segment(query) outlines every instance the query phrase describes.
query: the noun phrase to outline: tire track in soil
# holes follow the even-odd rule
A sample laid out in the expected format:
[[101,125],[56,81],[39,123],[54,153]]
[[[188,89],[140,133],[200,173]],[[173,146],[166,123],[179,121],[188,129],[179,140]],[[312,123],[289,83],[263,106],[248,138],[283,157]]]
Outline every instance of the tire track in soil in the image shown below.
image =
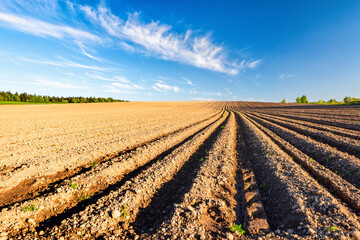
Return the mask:
[[[136,234],[141,234],[148,235],[157,232],[162,223],[171,218],[175,210],[175,206],[180,203],[184,195],[191,189],[194,180],[204,162],[208,151],[207,149],[210,149],[223,128],[217,128],[210,136],[197,150],[187,161],[171,180],[164,184],[162,186],[153,197],[148,205],[144,208],[140,210],[133,224],[134,228]],[[230,116],[230,114],[226,119],[222,126],[226,125]]]
[[[184,231],[186,232],[184,237],[191,239],[201,234],[205,237],[205,231],[210,235],[222,235],[221,229],[228,227],[230,219],[235,217],[235,213],[231,214],[235,199],[231,194],[235,195],[235,180],[230,176],[223,176],[222,172],[226,169],[229,175],[235,175],[236,167],[236,158],[231,156],[236,154],[234,152],[227,155],[224,150],[224,157],[228,160],[227,164],[231,165],[230,170],[226,168],[225,164],[220,165],[220,159],[222,163],[224,161],[219,158],[215,159],[214,150],[215,145],[219,148],[219,138],[225,135],[231,137],[228,141],[234,140],[228,133],[234,125],[234,116],[232,112],[226,122],[211,135],[188,161],[183,166],[180,171],[155,194],[148,206],[140,211],[133,225],[136,233],[139,234],[141,239],[147,238],[158,239],[168,238],[171,236],[179,235]],[[211,223],[204,228],[200,222],[205,218],[209,219]],[[216,211],[218,214],[214,217],[210,217],[208,211]],[[217,192],[218,196],[210,189],[222,189],[222,191]],[[223,143],[221,147],[230,148],[234,141],[225,147]],[[213,163],[214,166],[208,163],[218,160],[219,163]],[[229,182],[225,183],[225,178],[229,178]],[[187,206],[192,210],[188,211]],[[189,221],[182,221],[183,218]]]
[[[1,194],[0,199],[0,211],[4,208],[8,208],[11,204],[16,203],[21,203],[27,200],[42,196],[49,193],[53,192],[67,180],[86,173],[92,170],[95,167],[91,163],[79,166],[74,169],[70,169],[63,171],[57,173],[52,175],[47,176],[43,176],[24,180],[19,184],[13,188]],[[213,115],[208,118],[191,124],[180,129],[176,129],[176,130],[151,140],[132,147],[130,149],[113,154],[109,154],[97,159],[93,162],[100,166],[104,164],[109,164],[110,161],[116,161],[129,154],[137,149],[149,144],[153,143],[161,139],[185,130],[195,125],[197,125],[207,121],[215,117],[221,113],[218,113]],[[13,171],[13,169],[7,169],[7,171]]]
[[353,185],[360,190],[360,159],[346,153],[337,150],[322,143],[317,142],[308,137],[306,137],[293,131],[265,120],[254,117],[252,117],[253,120],[267,128],[292,145],[325,167],[338,174],[347,181]]
[[[37,232],[41,231],[45,231],[44,238],[53,238],[51,236],[66,234],[78,238],[90,238],[104,236],[108,235],[119,223],[123,222],[121,226],[126,229],[128,225],[136,216],[140,206],[146,202],[150,201],[151,197],[162,184],[171,178],[187,159],[191,156],[225,119],[219,119],[206,127],[201,131],[179,144],[156,159],[146,166],[137,169],[119,182],[109,187],[99,194],[71,209],[41,224],[36,230]],[[121,210],[126,201],[128,215],[125,219],[113,218],[109,217],[112,208]],[[96,218],[91,220],[91,227],[83,228],[79,225],[85,224],[89,224],[89,218]],[[161,177],[154,177],[157,172],[162,173]],[[34,237],[34,233],[29,233],[28,238]]]
[[[198,125],[190,126],[189,129],[184,129],[181,131],[168,136],[142,147],[140,147],[124,156],[123,155],[125,161],[107,162],[102,165],[107,165],[105,170],[112,169],[117,165],[118,171],[115,171],[118,176],[113,176],[112,182],[120,181],[122,176],[127,173],[131,173],[132,169],[135,169],[135,175],[161,158],[157,155],[163,156],[165,150],[165,154],[182,144],[186,140],[190,139],[208,126],[208,125],[220,120],[223,115],[222,113],[221,116],[210,119]],[[47,209],[40,209],[33,213],[37,214],[35,222],[42,222],[47,219],[50,219],[45,222],[55,222],[63,217],[68,215],[67,211],[78,212],[78,205],[84,205],[84,202],[79,203],[78,195],[85,194],[91,194],[101,191],[106,192],[109,185],[110,191],[116,183],[110,184],[111,182],[101,179],[94,181],[90,181],[91,178],[89,178],[90,187],[88,187],[88,191],[81,190],[77,192],[71,189],[69,185],[70,181],[66,184],[58,188],[43,199],[39,197],[29,202],[25,205],[38,204],[43,202],[47,204]],[[86,179],[86,174],[96,174],[103,171],[102,166],[96,166],[93,171],[84,173],[85,176],[78,175],[73,178]],[[59,203],[58,194],[60,188],[67,198],[62,197]],[[14,204],[17,206],[14,208],[8,211],[19,211],[20,204]],[[19,223],[15,220],[22,216],[15,215],[11,220]],[[52,209],[48,209],[50,203],[54,202]],[[143,156],[143,153],[149,150],[147,156]],[[41,215],[38,211],[44,211]],[[54,216],[59,213],[61,216]],[[167,143],[163,146],[162,146],[163,142]],[[156,159],[151,160],[152,156]],[[196,133],[191,129],[195,129]],[[170,142],[166,141],[170,138]],[[174,138],[172,141],[170,137]],[[101,169],[98,172],[97,169]],[[142,168],[141,166],[145,164]]]
[[[241,116],[241,122],[244,129],[245,141],[251,152],[252,162],[257,181],[260,186],[260,192],[264,202],[264,206],[272,229],[276,229],[275,234],[285,237],[289,234],[299,236],[304,239],[324,238],[325,236],[338,237],[343,235],[349,236],[349,231],[359,229],[360,226],[356,216],[352,213],[318,183],[305,171],[298,165],[293,163],[292,158],[284,152],[267,136],[258,128],[249,121],[245,117]],[[336,232],[329,232],[326,228],[336,226],[340,233]]]
[[247,113],[247,115],[255,116],[262,119],[266,120],[283,127],[294,131],[300,134],[311,137],[315,140],[322,142],[337,149],[341,151],[346,152],[358,158],[360,157],[360,141],[341,136],[336,135],[322,130],[318,130],[310,127],[306,127],[295,123],[289,123],[282,120],[277,120],[271,117],[267,117],[260,114],[253,114]]

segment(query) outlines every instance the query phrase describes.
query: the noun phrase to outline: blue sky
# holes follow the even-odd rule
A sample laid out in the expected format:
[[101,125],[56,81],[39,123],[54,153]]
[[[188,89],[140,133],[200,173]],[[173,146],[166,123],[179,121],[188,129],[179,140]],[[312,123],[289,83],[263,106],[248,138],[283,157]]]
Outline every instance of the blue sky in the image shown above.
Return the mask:
[[138,101],[214,100],[280,101],[284,98],[294,102],[296,97],[306,94],[311,101],[334,98],[341,100],[345,96],[360,97],[360,1],[305,0],[281,1],[254,0],[228,1],[152,1],[134,0],[130,1],[110,0],[103,1],[61,0],[0,0],[0,90],[60,96],[86,96],[109,97]]

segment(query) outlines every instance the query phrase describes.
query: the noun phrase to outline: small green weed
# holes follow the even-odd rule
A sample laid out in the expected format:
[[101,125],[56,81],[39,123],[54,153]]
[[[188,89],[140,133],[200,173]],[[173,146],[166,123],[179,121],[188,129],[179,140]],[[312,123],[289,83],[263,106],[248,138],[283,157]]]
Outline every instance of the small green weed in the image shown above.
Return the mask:
[[82,201],[90,199],[92,196],[92,194],[86,193],[84,194],[83,194],[79,196],[79,200]]
[[56,145],[57,144],[52,144],[51,147],[55,147]]
[[201,159],[200,157],[200,162],[203,162],[204,160],[203,156]]
[[222,130],[224,127],[225,126],[221,126]]
[[263,182],[260,184],[260,188],[264,189],[265,187],[266,189],[266,184],[267,183]]
[[351,176],[351,174],[349,170],[348,172],[347,170],[346,175]]
[[334,174],[338,174],[338,171],[337,170],[333,171],[336,173]]
[[241,235],[243,235],[245,233],[244,228],[243,230],[241,224],[239,225],[233,224],[233,225],[229,227],[230,232],[235,233],[233,232],[237,232]]
[[98,163],[99,162],[95,161],[93,163],[92,161],[91,168],[94,168]]
[[253,143],[256,143],[257,141],[258,140],[253,140]]
[[309,158],[309,161],[313,163],[314,161],[315,163],[315,160],[311,158]]
[[72,182],[71,181],[70,186],[72,189],[77,189],[78,185],[76,184],[78,183]]
[[127,207],[128,206],[124,205],[120,208],[122,209],[121,218],[126,219],[126,218],[128,215],[127,210],[126,212]]
[[327,227],[327,231],[330,231],[328,232],[332,231],[336,232],[339,231],[337,227],[335,226],[333,227],[329,228],[331,227]]
[[22,208],[21,210],[24,212],[33,212],[39,209],[34,205],[36,204],[31,204],[33,205],[29,205],[27,206]]

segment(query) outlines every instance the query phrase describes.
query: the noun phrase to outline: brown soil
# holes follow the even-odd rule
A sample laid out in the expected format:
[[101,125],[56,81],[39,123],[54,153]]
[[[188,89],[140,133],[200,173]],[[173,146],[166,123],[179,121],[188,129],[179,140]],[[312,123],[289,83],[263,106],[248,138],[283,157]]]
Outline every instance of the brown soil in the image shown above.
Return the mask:
[[[0,235],[0,239],[221,239],[360,239],[360,108],[356,106],[327,106],[246,102],[155,102],[151,103],[136,103],[0,106]],[[244,234],[230,231],[235,225],[241,225]]]

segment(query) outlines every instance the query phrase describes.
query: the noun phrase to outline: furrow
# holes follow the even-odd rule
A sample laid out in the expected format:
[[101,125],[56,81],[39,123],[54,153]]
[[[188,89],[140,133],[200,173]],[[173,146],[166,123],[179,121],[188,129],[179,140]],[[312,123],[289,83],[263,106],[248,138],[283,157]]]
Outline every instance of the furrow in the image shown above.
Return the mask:
[[[353,139],[360,140],[360,137],[359,132],[347,129],[337,127],[333,126],[329,126],[305,121],[297,120],[289,119],[291,118],[278,117],[274,115],[265,114],[264,116],[270,117],[274,119],[285,121],[289,123],[299,124],[300,125],[320,130],[333,133],[341,136],[346,137]],[[262,114],[264,113],[256,112],[258,114]]]
[[[147,126],[138,126],[137,130],[131,130],[124,132],[127,133],[120,136],[115,136],[111,139],[99,137],[98,141],[92,144],[84,143],[81,147],[75,147],[71,148],[66,151],[56,151],[39,155],[24,159],[24,155],[17,155],[7,158],[6,159],[6,166],[14,161],[23,165],[17,172],[9,172],[5,175],[0,175],[0,194],[5,191],[17,185],[23,180],[33,178],[39,176],[54,175],[61,171],[73,170],[82,165],[91,164],[96,161],[107,153],[114,153],[128,150],[134,148],[152,140],[163,136],[190,125],[194,124],[194,120],[190,118],[181,118],[181,120],[175,118],[165,123],[161,123],[148,128]],[[65,138],[67,142],[66,145],[74,146],[74,144],[77,146],[77,139]],[[35,152],[42,153],[41,149]],[[69,141],[73,142],[70,145]]]
[[[236,191],[235,187],[236,183],[235,179],[237,167],[237,163],[235,146],[236,140],[236,127],[234,113],[231,113],[229,120],[215,140],[203,154],[201,158],[197,157],[192,165],[199,166],[199,170],[193,171],[195,174],[189,174],[190,169],[181,170],[162,190],[173,196],[165,202],[166,196],[157,195],[157,201],[155,199],[138,216],[134,224],[136,230],[141,233],[140,238],[166,238],[179,235],[185,231],[185,237],[190,239],[198,237],[208,239],[213,238],[218,239],[225,238],[226,234],[230,234],[229,227],[237,220],[237,216],[244,214],[240,212],[235,212],[237,202],[235,199]],[[161,220],[161,227],[156,222],[156,216],[161,215],[170,206],[171,212],[171,216],[167,216],[165,221]],[[156,213],[152,214],[152,209],[156,209]],[[173,189],[177,187],[181,189]]]
[[330,237],[334,237],[339,233],[332,233],[328,232],[327,228],[335,227],[348,236],[351,231],[360,227],[356,215],[352,213],[318,183],[305,171],[298,165],[293,163],[293,159],[279,148],[275,143],[258,128],[243,116],[241,116],[241,122],[244,129],[244,137],[250,153],[250,160],[256,176],[257,181],[260,187],[260,193],[263,199],[265,209],[271,227],[274,232],[273,234],[285,237],[289,234],[299,236],[303,239],[323,238],[330,234]]
[[247,119],[251,122],[264,132],[268,136],[278,145],[279,145],[281,149],[287,153],[298,163],[306,170],[310,172],[315,179],[325,186],[328,187],[336,193],[338,197],[348,204],[357,211],[360,211],[360,190],[356,188],[338,175],[323,166],[281,138],[268,129],[254,121],[250,119]]
[[359,189],[360,189],[360,159],[346,153],[337,150],[325,144],[315,141],[310,138],[297,133],[293,131],[283,127],[262,119],[252,116],[251,118],[265,127],[269,129],[283,139],[307,155],[335,173],[336,173]]
[[296,132],[306,136],[309,136],[316,140],[324,143],[355,156],[358,158],[360,157],[360,141],[358,140],[352,139],[334,134],[326,131],[314,129],[314,128],[303,126],[299,124],[295,123],[290,123],[282,120],[278,120],[274,118],[265,116],[261,114],[254,114],[246,113],[249,115],[255,116],[262,119],[266,120]]
[[[0,226],[0,230],[4,231],[9,230],[13,230],[17,231],[21,229],[25,229],[34,230],[34,227],[45,220],[64,212],[68,211],[78,206],[80,201],[100,191],[104,191],[110,186],[118,182],[126,175],[137,169],[141,169],[141,166],[157,161],[160,154],[166,152],[171,151],[179,145],[195,136],[210,124],[214,124],[222,116],[216,116],[212,118],[174,133],[131,151],[101,165],[97,165],[93,167],[92,171],[88,171],[70,178],[58,187],[52,192],[28,201],[23,202],[20,204],[16,204],[8,208],[4,208],[0,214],[0,218],[3,224]],[[31,213],[21,211],[27,206],[34,206],[39,209]],[[32,219],[30,224],[28,219]]]
[[[261,197],[258,184],[256,182],[255,175],[250,162],[247,148],[245,142],[244,136],[243,129],[238,126],[237,137],[237,147],[239,167],[239,173],[241,187],[239,190],[241,195],[244,212],[244,217],[243,222],[244,222],[247,233],[253,235],[266,233],[270,231],[270,229],[266,214]],[[237,121],[239,125],[241,120],[238,112],[236,114]]]
[[[189,116],[175,116],[157,119],[157,121],[145,121],[112,125],[106,127],[89,129],[82,129],[82,128],[74,133],[66,133],[67,139],[71,139],[72,148],[69,148],[69,141],[59,141],[64,134],[63,132],[53,136],[49,136],[50,132],[44,137],[37,139],[32,135],[28,137],[22,136],[22,140],[16,140],[17,144],[15,145],[8,145],[4,144],[2,151],[7,152],[7,155],[0,154],[0,163],[6,165],[6,167],[17,167],[20,163],[21,165],[28,164],[34,158],[41,158],[39,152],[45,155],[49,158],[52,155],[65,155],[70,153],[68,152],[80,152],[88,146],[93,145],[105,144],[104,139],[112,139],[107,143],[109,143],[119,140],[123,141],[126,137],[126,134],[130,132],[134,135],[140,130],[140,134],[145,130],[150,132],[154,129],[166,129],[170,123],[172,124],[178,122],[182,124],[184,120],[189,119],[193,121],[197,121],[200,119],[209,118],[209,116],[197,116],[196,118]],[[26,155],[28,159],[19,160],[18,155]],[[29,143],[33,140],[37,141],[32,144]],[[14,140],[8,139],[6,140],[12,142]],[[38,132],[37,135],[42,136]],[[75,143],[77,147],[73,147]],[[33,150],[37,147],[37,151]],[[1,166],[3,169],[5,166]]]
[[[347,110],[346,108],[341,110],[333,108],[332,108],[324,110],[325,109],[318,109],[315,111],[312,109],[303,110],[303,111],[291,109],[292,110],[276,109],[276,112],[283,114],[287,114],[294,115],[294,114],[303,116],[304,117],[316,117],[327,120],[331,119],[350,121],[356,121],[360,120],[359,115],[340,114],[343,112],[346,112]],[[268,111],[263,111],[266,112],[270,112]]]
[[[65,234],[69,237],[73,236],[79,238],[86,239],[114,234],[114,230],[126,229],[127,225],[135,219],[140,207],[148,203],[152,197],[163,184],[171,179],[182,166],[197,150],[204,142],[208,138],[213,134],[217,127],[226,119],[225,116],[213,123],[178,146],[165,155],[163,159],[159,159],[145,169],[132,176],[119,184],[112,185],[112,191],[106,191],[106,194],[95,197],[77,212],[63,216],[59,219],[54,219],[53,223],[60,223],[48,229],[53,224],[45,224],[37,230],[46,230],[44,238],[50,238]],[[34,232],[28,235],[29,239],[34,236]]]
[[333,120],[328,120],[320,118],[315,117],[298,115],[294,115],[293,113],[289,114],[282,114],[277,112],[273,112],[271,113],[267,113],[276,116],[289,118],[299,120],[325,125],[334,126],[347,129],[352,130],[360,131],[360,125],[358,122],[354,121],[343,121],[337,120],[331,119]]
[[37,196],[42,195],[54,191],[56,187],[64,181],[77,176],[77,175],[84,174],[89,171],[93,169],[94,165],[101,165],[104,163],[109,164],[108,161],[118,161],[122,158],[121,156],[129,153],[137,148],[147,145],[160,139],[177,133],[184,132],[184,130],[192,128],[196,125],[200,125],[208,121],[212,121],[216,118],[218,118],[220,114],[216,114],[204,120],[188,125],[183,128],[177,129],[172,132],[163,135],[159,137],[143,143],[128,150],[120,152],[115,154],[104,156],[89,164],[84,165],[78,167],[74,169],[70,169],[48,176],[42,176],[34,178],[24,180],[14,187],[6,191],[2,190],[0,197],[0,209],[9,204],[22,201],[33,198]]

